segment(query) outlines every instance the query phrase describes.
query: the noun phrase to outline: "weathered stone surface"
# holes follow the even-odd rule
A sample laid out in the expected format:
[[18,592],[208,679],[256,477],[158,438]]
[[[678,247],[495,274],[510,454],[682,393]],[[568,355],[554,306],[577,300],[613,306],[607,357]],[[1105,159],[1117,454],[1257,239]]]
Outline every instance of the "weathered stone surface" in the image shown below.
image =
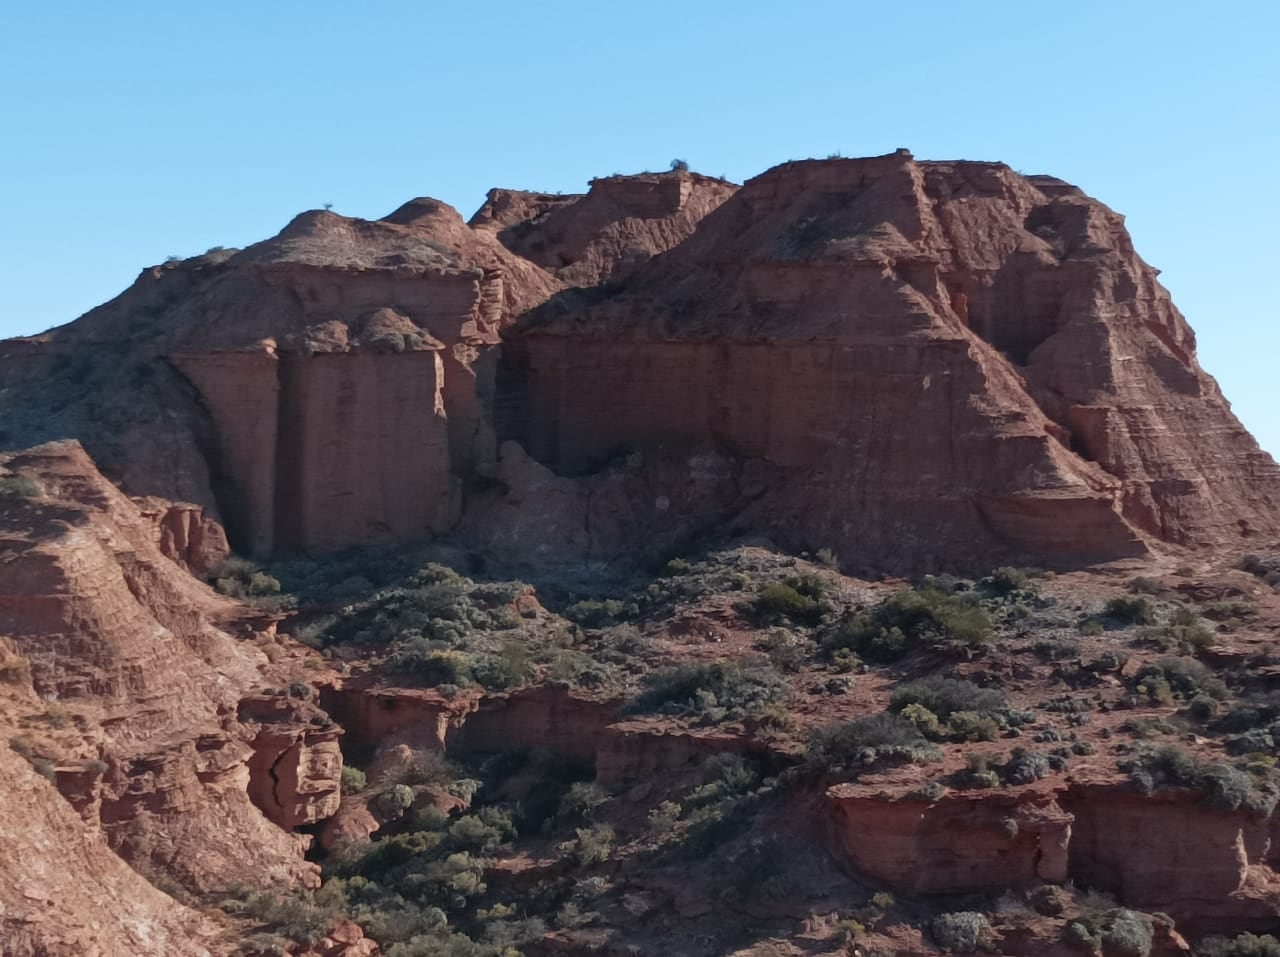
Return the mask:
[[55,789],[16,754],[4,746],[0,752],[0,860],[0,954],[22,957],[208,957],[214,930],[196,915],[156,889],[109,849],[99,833],[83,822]]
[[0,510],[0,631],[30,663],[32,698],[15,702],[13,713],[0,708],[0,725],[55,701],[70,717],[52,750],[105,768],[100,772],[58,768],[57,779],[85,819],[101,827],[111,847],[145,873],[162,873],[194,889],[211,890],[249,881],[314,882],[316,869],[302,858],[308,839],[286,833],[263,816],[247,796],[253,733],[234,719],[237,703],[259,680],[266,659],[249,644],[236,642],[218,623],[235,624],[244,614],[239,606],[214,594],[159,552],[153,521],[100,474],[77,443],[63,442],[2,456],[4,466],[36,482],[40,496],[5,500]]
[[571,286],[589,286],[625,278],[640,265],[684,240],[704,217],[737,191],[734,184],[684,171],[666,173],[603,177],[592,181],[588,194],[567,196],[494,189],[469,223],[474,227],[493,230],[509,250],[537,264]]
[[1001,789],[997,792],[950,792],[938,801],[908,799],[888,800],[857,793],[857,789],[837,786],[828,791],[836,842],[858,872],[899,889],[916,893],[966,893],[1034,885],[1040,882],[1061,883],[1067,879],[1072,816],[1062,809],[1052,788]]
[[1154,544],[1223,545],[1275,530],[1280,506],[1280,472],[1237,423],[1213,382],[1195,363],[1193,336],[1112,212],[1057,180],[1021,177],[998,163],[918,163],[903,151],[877,159],[792,162],[754,179],[703,220],[684,244],[647,264],[607,297],[563,293],[534,313],[504,351],[506,387],[522,397],[504,408],[503,431],[559,472],[592,469],[616,450],[676,442],[726,447],[781,471],[773,486],[753,502],[743,521],[783,542],[917,567],[990,560],[1002,551],[1068,561],[1137,554]]

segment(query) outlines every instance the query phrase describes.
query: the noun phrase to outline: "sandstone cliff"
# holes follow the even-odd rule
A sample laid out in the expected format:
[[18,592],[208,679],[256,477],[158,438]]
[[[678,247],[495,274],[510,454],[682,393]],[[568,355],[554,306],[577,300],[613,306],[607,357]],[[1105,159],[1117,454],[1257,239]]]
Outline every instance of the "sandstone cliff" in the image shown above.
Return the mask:
[[[561,488],[558,524],[577,542],[560,557],[620,558],[717,533],[763,533],[790,547],[829,548],[868,568],[937,568],[1018,558],[1065,565],[1143,554],[1154,547],[1245,547],[1280,530],[1280,471],[1243,430],[1195,358],[1193,335],[1112,211],[1059,179],[1021,176],[1001,164],[917,162],[903,150],[887,157],[790,162],[737,187],[685,172],[598,179],[579,197],[494,190],[469,224],[437,200],[415,199],[378,222],[308,211],[267,242],[148,269],[129,291],[64,328],[0,346],[0,442],[13,446],[75,435],[126,492],[205,510],[240,552],[321,551],[370,542],[416,540],[464,529],[472,546],[494,550],[520,538],[542,549],[546,514],[499,493],[528,475],[526,453],[561,477],[596,476]],[[190,547],[194,519],[171,518],[162,530],[193,568],[208,562]],[[625,460],[622,478],[601,468]]]
[[[1150,268],[1136,255],[1118,215],[1057,179],[1021,176],[999,163],[920,163],[902,151],[876,159],[791,162],[753,179],[702,221],[689,239],[608,294],[564,292],[530,315],[504,350],[506,388],[521,398],[505,407],[503,431],[553,468],[571,473],[595,468],[620,448],[649,449],[665,444],[724,447],[767,469],[756,493],[742,489],[739,526],[801,547],[826,547],[878,563],[933,567],[1009,554],[1073,561],[1139,554],[1155,543],[1225,545],[1274,535],[1280,513],[1280,470],[1238,424],[1215,384],[1194,361],[1194,337]],[[656,526],[682,519],[674,510],[651,516]]]

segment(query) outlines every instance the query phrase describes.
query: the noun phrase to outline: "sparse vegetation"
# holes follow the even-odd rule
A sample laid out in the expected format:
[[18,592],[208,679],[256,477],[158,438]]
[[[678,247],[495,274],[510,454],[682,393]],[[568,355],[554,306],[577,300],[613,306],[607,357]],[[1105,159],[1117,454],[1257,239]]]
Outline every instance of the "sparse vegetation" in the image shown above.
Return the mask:
[[41,492],[40,486],[29,477],[20,475],[5,475],[0,477],[0,498],[36,498],[40,496]]
[[986,916],[977,912],[955,912],[940,915],[934,918],[930,924],[930,932],[936,942],[944,949],[952,953],[968,954],[983,949],[994,941],[994,933]]
[[929,742],[914,724],[897,714],[881,713],[844,722],[821,729],[811,736],[807,752],[809,765],[836,774],[855,774],[881,763],[923,763],[941,759],[941,752]]
[[1121,625],[1150,625],[1156,623],[1156,608],[1152,601],[1144,595],[1133,595],[1131,596],[1118,596],[1109,600],[1104,607],[1102,616]]
[[1280,940],[1271,935],[1255,935],[1251,933],[1244,933],[1232,938],[1213,936],[1203,939],[1195,949],[1195,957],[1280,957]]
[[1127,772],[1134,787],[1146,795],[1169,788],[1187,788],[1202,791],[1204,803],[1221,810],[1232,811],[1243,809],[1252,813],[1269,814],[1277,802],[1278,791],[1275,783],[1269,779],[1261,780],[1228,764],[1203,764],[1177,747],[1167,746],[1156,748],[1143,748],[1130,760],[1120,767]]
[[972,653],[987,646],[994,638],[991,618],[975,594],[947,592],[934,585],[900,592],[892,596],[871,612],[854,615],[835,628],[825,639],[824,645],[830,654],[847,647],[868,660],[882,662],[895,661],[912,652],[924,648]]
[[787,691],[784,679],[764,661],[720,661],[706,664],[685,665],[661,671],[647,678],[648,687],[631,705],[632,712],[669,714],[693,719],[702,723],[715,723],[728,720],[741,720],[783,699]]

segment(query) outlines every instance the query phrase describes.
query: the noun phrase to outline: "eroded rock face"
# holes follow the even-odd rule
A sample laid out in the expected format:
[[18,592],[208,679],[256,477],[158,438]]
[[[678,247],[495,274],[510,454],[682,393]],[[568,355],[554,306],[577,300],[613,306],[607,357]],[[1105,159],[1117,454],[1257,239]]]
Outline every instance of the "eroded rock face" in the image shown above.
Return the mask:
[[787,163],[751,181],[702,221],[687,241],[637,270],[628,282],[607,296],[560,295],[534,313],[504,352],[506,386],[523,397],[509,406],[502,430],[559,472],[591,470],[621,447],[644,450],[667,443],[719,445],[780,470],[781,477],[744,512],[743,523],[792,545],[868,555],[881,564],[936,567],[1011,553],[1070,561],[1138,554],[1153,544],[1218,545],[1273,531],[1280,520],[1280,472],[1241,427],[1194,357],[1194,337],[1110,210],[1057,180],[1021,177],[998,163],[919,163],[902,151],[884,158]]
[[251,800],[272,821],[287,830],[312,824],[332,816],[339,808],[343,758],[339,743],[340,729],[321,711],[309,702],[283,694],[250,696],[240,702],[240,719],[256,730],[252,743],[253,754],[248,764],[250,773],[248,792]]
[[0,750],[0,859],[0,952],[15,957],[206,957],[215,928],[153,887],[109,849],[100,832],[85,824],[47,781],[7,747]]
[[492,230],[509,250],[537,264],[571,286],[590,286],[623,279],[651,257],[672,248],[690,235],[699,222],[737,190],[734,184],[684,171],[666,173],[603,177],[592,181],[588,194],[567,196],[498,189],[491,190],[485,203],[470,221],[473,227]]
[[1226,812],[1207,807],[1198,793],[1181,791],[1142,795],[1122,787],[1086,786],[1072,789],[1063,800],[1077,820],[1071,848],[1071,871],[1079,880],[1108,891],[1135,906],[1147,906],[1205,921],[1226,916],[1239,918],[1274,913],[1280,897],[1275,875],[1271,870],[1270,821],[1243,812]]
[[681,451],[692,483],[698,458],[718,454],[739,468],[713,499],[645,486],[640,502],[600,499],[600,481],[556,491],[572,537],[559,547],[566,559],[622,556],[657,534],[670,543],[726,531],[766,535],[785,547],[855,554],[867,568],[917,571],[1023,560],[1065,565],[1141,554],[1164,545],[1230,547],[1280,534],[1280,471],[1243,430],[1194,356],[1194,337],[1111,210],[1053,177],[1024,177],[999,164],[918,162],[903,150],[891,156],[787,163],[737,187],[686,172],[602,178],[580,197],[495,190],[469,224],[442,202],[417,198],[376,223],[312,210],[264,243],[149,269],[128,292],[66,327],[0,347],[0,435],[10,446],[76,434],[128,493],[193,503],[224,524],[233,546],[257,554],[422,538],[464,528],[494,550],[546,521],[539,510],[501,503],[499,439],[512,439],[561,478],[595,471],[627,451],[644,466]]
[[141,514],[153,524],[155,537],[161,552],[197,577],[204,577],[229,557],[230,547],[224,530],[219,522],[203,507],[189,503],[173,502],[155,498],[140,498],[135,501]]
[[1053,788],[1002,789],[999,793],[952,792],[935,802],[908,799],[888,800],[857,793],[857,788],[835,787],[828,792],[837,844],[859,872],[901,890],[916,893],[966,893],[1033,885],[1040,882],[1061,883],[1067,879],[1073,817],[1058,804]]
[[1144,796],[1121,781],[1047,779],[1031,786],[948,792],[933,802],[914,794],[885,794],[872,785],[844,784],[828,788],[826,799],[834,844],[850,867],[903,892],[933,894],[988,892],[1069,880],[1114,895],[1123,905],[1168,913],[1194,932],[1217,932],[1272,919],[1280,902],[1280,880],[1273,869],[1272,818],[1208,807],[1198,791],[1166,791]]
[[244,882],[316,882],[316,868],[302,858],[309,839],[289,834],[263,816],[248,798],[254,731],[236,720],[237,703],[260,681],[265,659],[251,644],[234,640],[219,624],[239,627],[245,611],[198,582],[161,553],[156,543],[154,520],[98,473],[79,444],[65,441],[2,457],[4,466],[36,484],[38,496],[6,499],[0,509],[0,540],[6,559],[0,567],[0,627],[13,649],[30,661],[30,694],[0,709],[0,724],[40,711],[54,701],[66,716],[43,744],[56,758],[58,782],[84,819],[106,837],[109,846],[145,873],[163,874],[196,890],[213,890]]

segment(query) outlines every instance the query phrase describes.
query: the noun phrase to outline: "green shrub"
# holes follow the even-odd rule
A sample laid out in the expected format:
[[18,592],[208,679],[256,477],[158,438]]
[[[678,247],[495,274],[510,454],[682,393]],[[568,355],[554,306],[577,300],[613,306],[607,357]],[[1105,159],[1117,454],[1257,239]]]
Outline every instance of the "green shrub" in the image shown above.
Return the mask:
[[33,480],[27,476],[15,475],[0,476],[0,498],[35,498],[40,496],[41,492],[40,486]]
[[1133,625],[1147,625],[1154,624],[1156,620],[1156,606],[1144,595],[1118,596],[1108,601],[1104,607],[1103,616],[1122,624]]
[[936,942],[944,949],[953,953],[972,953],[991,944],[994,937],[992,929],[985,915],[977,912],[956,912],[937,916],[930,923],[930,932]]
[[1000,595],[1008,595],[1014,592],[1027,589],[1030,584],[1030,579],[1026,571],[1010,566],[1003,566],[993,570],[989,576],[980,583],[993,593]]
[[610,799],[609,793],[599,784],[592,782],[574,782],[561,799],[557,817],[563,821],[590,821],[594,816],[598,808]]
[[1277,799],[1277,788],[1269,781],[1257,781],[1248,774],[1226,764],[1203,764],[1179,748],[1167,746],[1158,748],[1142,748],[1132,759],[1121,765],[1135,788],[1146,794],[1170,788],[1186,788],[1200,791],[1206,804],[1219,810],[1232,811],[1243,809],[1255,814],[1268,814],[1274,809]]
[[563,613],[565,617],[586,628],[603,628],[616,624],[627,611],[627,606],[621,601],[609,599],[607,600],[581,600],[567,607]]
[[397,784],[379,793],[370,804],[377,814],[385,820],[393,820],[401,815],[412,805],[414,796],[411,788],[404,784]]
[[993,641],[992,623],[989,615],[973,596],[946,592],[934,587],[902,591],[892,596],[871,612],[859,614],[844,622],[824,640],[824,644],[829,652],[848,647],[869,660],[886,662],[896,660],[913,651],[928,647],[950,650],[974,651]]
[[983,688],[969,681],[936,675],[930,675],[923,678],[903,683],[895,688],[890,699],[889,709],[894,712],[900,712],[908,706],[914,704],[922,706],[934,714],[940,721],[947,721],[955,712],[964,711],[989,716],[999,712],[1006,704],[1005,695],[997,689]]
[[1280,942],[1273,935],[1264,935],[1258,936],[1251,933],[1243,933],[1233,938],[1217,936],[1204,938],[1195,949],[1195,957],[1280,957]]
[[1209,604],[1202,609],[1203,616],[1215,622],[1240,622],[1247,621],[1257,618],[1259,614],[1255,606],[1247,602],[1241,601],[1221,601]]
[[1120,957],[1149,957],[1154,939],[1154,929],[1151,919],[1144,914],[1125,909],[1118,909],[1107,915],[1100,928],[1101,943],[1105,954]]
[[896,714],[883,713],[858,718],[820,729],[812,734],[807,748],[807,761],[811,766],[834,772],[856,772],[883,762],[904,762],[921,763],[941,759],[941,752],[926,740],[915,725]]
[[601,824],[596,824],[589,827],[576,829],[574,840],[562,844],[560,849],[565,855],[574,857],[581,866],[602,863],[610,859],[614,851],[615,833],[611,827]]
[[821,600],[825,586],[815,575],[790,576],[783,581],[766,584],[753,601],[752,612],[757,621],[765,623],[789,620],[797,624],[813,626],[820,622],[824,609]]
[[343,794],[353,794],[363,790],[367,785],[367,778],[365,772],[353,766],[344,766],[341,771],[341,790]]
[[1229,690],[1223,681],[1201,662],[1189,657],[1166,657],[1143,666],[1131,680],[1130,687],[1135,696],[1164,705],[1172,704],[1175,699],[1190,700],[1202,694],[1223,701],[1231,696]]
[[635,713],[660,713],[691,717],[707,723],[729,720],[740,720],[782,700],[786,693],[786,683],[770,666],[760,662],[719,661],[710,663],[683,665],[646,677],[649,687],[632,704],[630,710]]

